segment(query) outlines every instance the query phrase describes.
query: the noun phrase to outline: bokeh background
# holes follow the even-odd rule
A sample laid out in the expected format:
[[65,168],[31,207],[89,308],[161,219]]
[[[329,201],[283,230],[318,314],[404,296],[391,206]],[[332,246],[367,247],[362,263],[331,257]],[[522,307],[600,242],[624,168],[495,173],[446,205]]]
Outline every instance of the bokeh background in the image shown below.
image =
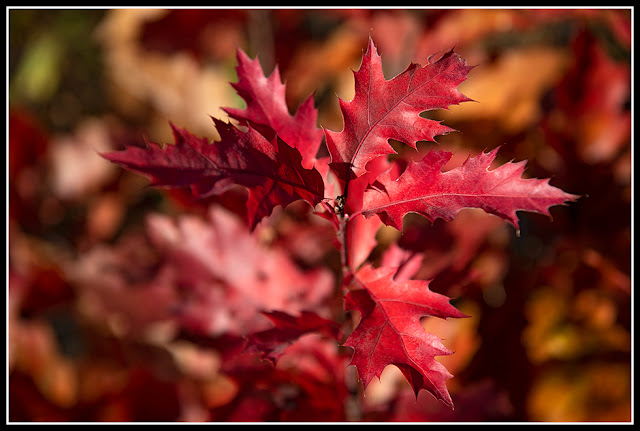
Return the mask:
[[[304,9],[108,10],[8,9],[8,257],[7,261],[8,421],[249,421],[280,420],[339,421],[631,421],[632,384],[631,217],[632,186],[631,97],[632,9],[512,9],[320,10]],[[418,277],[434,278],[432,288],[455,298],[455,305],[473,318],[444,322],[424,322],[456,354],[440,359],[455,376],[448,383],[456,408],[451,412],[423,391],[417,399],[392,366],[361,395],[345,353],[323,344],[300,343],[278,364],[277,373],[257,366],[249,372],[228,360],[241,321],[204,327],[192,321],[223,313],[224,299],[202,306],[191,304],[191,326],[167,311],[180,300],[165,276],[165,238],[211,228],[205,203],[192,203],[185,193],[148,188],[146,180],[108,163],[97,154],[149,141],[172,143],[169,121],[200,136],[217,138],[209,116],[227,119],[220,107],[241,107],[243,103],[234,91],[236,47],[258,57],[268,74],[276,64],[286,85],[290,111],[314,92],[321,127],[342,129],[337,96],[348,101],[353,97],[353,70],[357,70],[369,37],[377,44],[388,79],[405,69],[410,62],[422,63],[453,48],[475,68],[459,89],[476,101],[427,114],[460,131],[439,138],[437,147],[455,150],[458,164],[471,154],[501,146],[501,161],[528,159],[527,176],[551,178],[551,184],[583,197],[575,203],[552,209],[553,218],[521,213],[521,236],[495,218],[467,211],[450,224],[409,220],[400,244],[425,255]],[[298,220],[295,208],[280,214],[252,240],[256,246],[282,249],[302,271],[335,267],[337,260],[324,226]],[[230,215],[243,213],[233,196],[207,202],[225,210],[214,217],[224,229],[240,229]],[[393,234],[384,230],[378,234],[382,245]]]

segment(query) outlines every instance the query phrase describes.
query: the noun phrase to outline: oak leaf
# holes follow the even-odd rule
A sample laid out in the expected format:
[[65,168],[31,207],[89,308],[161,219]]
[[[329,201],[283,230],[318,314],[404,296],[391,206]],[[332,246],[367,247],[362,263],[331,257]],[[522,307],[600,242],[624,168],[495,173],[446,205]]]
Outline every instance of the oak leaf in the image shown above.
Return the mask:
[[527,211],[550,215],[549,207],[577,199],[576,195],[570,194],[549,184],[549,179],[521,178],[526,161],[506,163],[492,170],[489,170],[499,148],[468,158],[460,167],[444,172],[440,171],[451,157],[452,153],[444,151],[437,152],[431,151],[419,162],[410,163],[404,172],[397,178],[391,169],[379,175],[375,183],[365,191],[362,207],[359,212],[368,217],[377,214],[384,223],[401,230],[403,218],[409,211],[422,214],[432,221],[438,218],[450,221],[464,208],[478,208],[507,220],[519,230],[517,211]]
[[316,169],[304,169],[301,164],[302,157],[298,151],[286,144],[276,135],[270,141],[251,127],[245,132],[232,125],[213,118],[221,139],[210,144],[207,139],[197,137],[185,130],[172,126],[176,145],[167,145],[163,148],[151,142],[146,148],[130,146],[124,150],[102,154],[109,160],[129,169],[150,176],[152,186],[189,187],[197,198],[221,194],[235,185],[246,186],[249,190],[247,209],[249,225],[253,230],[262,218],[270,215],[277,205],[284,207],[297,200],[304,200],[313,206],[324,198],[324,184],[321,176]]
[[443,365],[435,360],[435,356],[448,355],[453,353],[445,347],[436,335],[427,333],[419,320],[426,316],[462,318],[466,316],[449,303],[449,298],[428,289],[429,282],[421,280],[394,281],[396,268],[384,267],[374,269],[370,266],[364,266],[354,276],[351,282],[354,287],[345,297],[346,309],[359,311],[362,319],[343,345],[354,348],[354,352],[350,365],[356,366],[360,378],[366,387],[375,375],[378,379],[386,366],[392,364],[400,369],[417,395],[421,389],[425,389],[451,407],[452,401],[446,386],[446,380],[452,376]]
[[367,171],[366,164],[376,157],[395,153],[388,140],[393,139],[405,143],[415,148],[418,141],[434,141],[435,136],[444,134],[454,130],[437,122],[418,115],[425,111],[444,108],[470,100],[457,90],[457,86],[465,80],[471,68],[465,61],[452,51],[447,52],[438,60],[424,65],[412,64],[402,73],[390,80],[386,80],[382,70],[381,59],[371,38],[368,47],[358,71],[354,72],[355,84],[355,96],[351,102],[339,101],[344,121],[343,131],[339,132],[325,130],[326,142],[331,158],[331,166],[340,178],[348,183],[352,179],[360,176]]
[[269,140],[276,134],[289,145],[299,150],[303,158],[303,166],[308,168],[312,166],[322,141],[323,132],[316,125],[317,111],[314,107],[313,96],[309,96],[299,107],[294,115],[289,114],[285,96],[285,86],[281,81],[277,66],[269,77],[265,77],[257,57],[252,60],[242,51],[237,49],[237,73],[239,81],[231,85],[246,104],[246,109],[228,108],[222,109],[231,117],[246,125],[250,125],[263,134]]

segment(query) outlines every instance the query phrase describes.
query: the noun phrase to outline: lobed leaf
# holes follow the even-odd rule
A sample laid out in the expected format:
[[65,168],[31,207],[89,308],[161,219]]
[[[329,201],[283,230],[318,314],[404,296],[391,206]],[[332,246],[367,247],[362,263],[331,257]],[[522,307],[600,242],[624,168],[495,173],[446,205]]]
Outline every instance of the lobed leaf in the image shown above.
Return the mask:
[[398,367],[405,376],[417,395],[421,389],[425,389],[451,407],[452,402],[446,386],[446,380],[452,376],[443,365],[435,360],[435,356],[452,354],[441,342],[440,338],[425,331],[420,321],[423,316],[448,317],[467,317],[449,303],[449,297],[428,290],[429,282],[421,280],[394,281],[396,268],[384,267],[374,269],[370,266],[364,266],[354,276],[352,282],[357,289],[352,290],[345,296],[346,310],[358,310],[361,314],[361,321],[343,345],[354,348],[354,352],[350,365],[356,366],[360,378],[366,387],[375,375],[378,379],[386,366],[392,364]]
[[262,218],[270,215],[278,204],[284,207],[293,202],[302,199],[313,206],[323,200],[324,184],[321,176],[316,169],[302,168],[300,152],[289,146],[276,136],[270,141],[250,127],[244,132],[230,124],[213,119],[222,140],[210,143],[172,125],[175,143],[164,147],[151,143],[145,148],[131,146],[122,151],[103,154],[105,158],[130,170],[150,176],[151,185],[173,187],[190,187],[196,198],[220,194],[237,184],[250,189],[247,204],[249,224],[252,230]]
[[223,108],[230,116],[245,125],[250,125],[269,139],[276,134],[289,145],[299,150],[303,158],[303,166],[312,167],[322,141],[323,131],[316,126],[317,116],[317,111],[314,107],[313,95],[308,97],[299,107],[293,116],[289,113],[285,96],[285,86],[281,81],[277,66],[269,77],[265,77],[257,56],[253,61],[242,51],[237,49],[237,68],[238,82],[232,85],[239,95],[247,105],[245,109],[229,108]]
[[470,100],[457,90],[457,86],[465,80],[471,68],[465,61],[452,51],[446,53],[438,61],[421,66],[413,63],[403,72],[391,80],[386,80],[383,74],[380,57],[371,38],[368,49],[364,56],[359,70],[354,72],[355,84],[355,96],[351,102],[339,101],[344,121],[343,131],[339,132],[325,130],[326,141],[331,158],[331,166],[340,178],[346,182],[365,173],[367,163],[379,156],[395,153],[388,140],[393,139],[403,142],[415,148],[417,142],[423,140],[433,141],[434,137],[453,130],[436,121],[421,117],[420,112],[443,108]]
[[549,207],[577,199],[577,195],[570,194],[549,184],[549,179],[521,178],[526,162],[508,162],[493,170],[489,170],[499,148],[469,158],[459,167],[443,173],[441,169],[451,157],[452,153],[431,151],[420,161],[409,164],[406,170],[396,179],[391,169],[379,175],[374,185],[365,191],[362,207],[359,212],[368,217],[377,214],[384,223],[401,230],[403,217],[410,212],[422,214],[432,221],[438,218],[450,221],[464,208],[478,208],[507,220],[519,230],[517,211],[527,211],[550,215]]

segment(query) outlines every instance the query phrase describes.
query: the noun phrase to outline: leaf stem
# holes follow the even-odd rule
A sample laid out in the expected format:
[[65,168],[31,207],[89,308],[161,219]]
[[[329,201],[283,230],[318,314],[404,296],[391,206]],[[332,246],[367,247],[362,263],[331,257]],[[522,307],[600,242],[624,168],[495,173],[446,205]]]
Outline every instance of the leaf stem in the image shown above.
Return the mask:
[[343,214],[338,214],[339,228],[337,234],[337,238],[340,245],[341,271],[343,279],[350,273],[348,253],[348,244],[347,233],[348,217]]

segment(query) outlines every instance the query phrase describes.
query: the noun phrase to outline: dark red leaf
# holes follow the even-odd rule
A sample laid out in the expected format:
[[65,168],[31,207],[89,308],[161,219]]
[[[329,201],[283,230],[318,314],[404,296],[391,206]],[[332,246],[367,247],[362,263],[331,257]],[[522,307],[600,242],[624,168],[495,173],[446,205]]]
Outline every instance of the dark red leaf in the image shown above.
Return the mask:
[[311,168],[322,140],[322,130],[316,126],[317,114],[312,95],[300,105],[294,116],[290,115],[286,102],[285,93],[285,85],[281,83],[279,71],[277,66],[269,77],[265,77],[257,57],[252,61],[242,50],[237,50],[237,73],[239,81],[232,85],[248,106],[244,109],[228,108],[224,109],[230,116],[244,124],[248,124],[260,131],[269,140],[276,134],[290,146],[298,149],[303,158],[303,167]]
[[304,169],[301,164],[301,155],[296,149],[289,146],[276,136],[270,141],[250,127],[246,133],[229,124],[213,119],[222,140],[210,143],[205,139],[196,137],[185,130],[172,126],[176,145],[167,145],[163,148],[151,142],[146,148],[128,146],[124,151],[102,154],[105,158],[126,168],[150,176],[152,186],[189,187],[197,198],[221,194],[236,184],[249,188],[247,207],[250,227],[254,228],[263,217],[269,216],[274,208],[279,205],[284,207],[293,202],[302,199],[313,205],[321,201],[324,194],[324,185],[321,175],[314,169]]
[[252,334],[247,337],[247,350],[253,352],[255,351],[260,352],[262,357],[269,360],[275,365],[279,358],[284,354],[284,350],[303,335],[310,333],[321,333],[331,338],[339,339],[340,328],[336,322],[323,318],[312,312],[308,311],[301,312],[300,316],[295,317],[280,311],[262,312],[276,327],[262,331]]

